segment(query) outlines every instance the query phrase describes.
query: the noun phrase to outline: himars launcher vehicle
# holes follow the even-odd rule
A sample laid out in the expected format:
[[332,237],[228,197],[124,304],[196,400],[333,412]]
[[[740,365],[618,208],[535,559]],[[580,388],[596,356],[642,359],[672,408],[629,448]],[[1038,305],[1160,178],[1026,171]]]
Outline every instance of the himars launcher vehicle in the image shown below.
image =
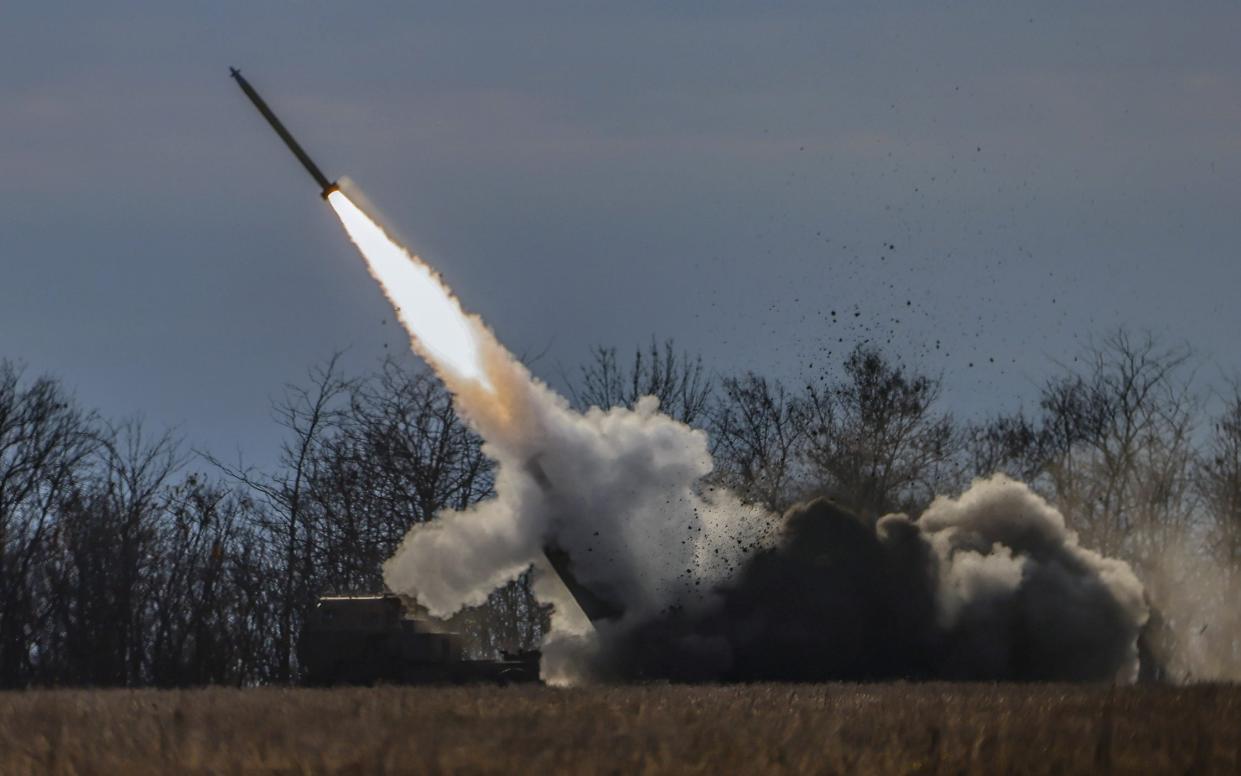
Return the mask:
[[[538,652],[501,653],[498,659],[467,659],[461,636],[421,612],[417,604],[402,596],[387,592],[375,594],[344,596],[328,595],[320,597],[308,616],[297,648],[303,683],[313,685],[360,684],[437,684],[483,682],[510,683],[539,681],[541,659]],[[577,581],[569,554],[555,546],[547,546],[544,552],[550,564],[592,623],[615,619],[623,613],[621,607]]]
[[460,635],[445,630],[434,620],[417,616],[416,609],[394,593],[371,595],[321,597],[307,619],[298,648],[303,683],[311,685],[361,684],[454,684],[478,682],[508,683],[535,682],[539,680],[539,656],[537,652],[506,654],[495,660],[466,658]]
[[[297,648],[303,683],[311,685],[363,684],[454,684],[478,682],[511,683],[539,681],[540,657],[538,652],[501,653],[498,659],[467,659],[461,635],[446,629],[440,622],[422,614],[415,602],[387,591],[376,594],[345,596],[328,595],[320,597],[308,616]],[[544,548],[547,559],[592,623],[618,618],[623,609],[576,580],[568,553],[552,545]]]
[[[402,596],[386,593],[346,596],[327,595],[320,597],[308,616],[297,648],[303,683],[311,685],[363,684],[454,684],[478,682],[511,683],[539,681],[540,672],[539,652],[502,653],[498,659],[471,659],[466,656],[462,638],[432,618],[422,615],[418,606]],[[617,618],[621,609],[576,581],[567,552],[549,546],[545,552],[552,566],[592,622]]]

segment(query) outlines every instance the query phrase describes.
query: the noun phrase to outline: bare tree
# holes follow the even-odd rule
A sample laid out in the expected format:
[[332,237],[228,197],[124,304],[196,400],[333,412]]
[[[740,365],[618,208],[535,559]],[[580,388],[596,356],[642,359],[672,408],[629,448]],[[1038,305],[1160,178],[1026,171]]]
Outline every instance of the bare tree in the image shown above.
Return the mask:
[[[0,361],[0,596],[2,686],[34,684],[125,685],[256,680],[265,675],[273,644],[269,640],[249,650],[271,601],[247,596],[246,590],[268,590],[270,574],[255,562],[263,544],[237,532],[240,498],[181,473],[182,459],[178,442],[168,433],[149,434],[137,420],[109,426],[76,408],[53,379],[23,380],[20,369]],[[242,584],[246,578],[261,579],[261,586]]]
[[1072,365],[1061,365],[1062,373],[1048,380],[1041,392],[1038,417],[1031,419],[1020,413],[996,418],[970,432],[973,463],[978,475],[1002,470],[1024,479],[1065,509],[1086,543],[1098,550],[1139,561],[1151,559],[1169,541],[1183,537],[1194,512],[1195,496],[1191,475],[1194,463],[1194,419],[1198,408],[1186,372],[1190,352],[1184,348],[1163,349],[1149,336],[1137,340],[1123,330],[1109,336]]
[[110,428],[102,435],[91,477],[62,504],[58,518],[57,548],[62,552],[57,577],[50,580],[47,604],[59,623],[65,649],[77,670],[76,683],[104,685],[141,684],[147,673],[146,654],[147,618],[152,602],[152,573],[162,514],[163,493],[182,464],[177,441],[167,433],[151,437],[145,434],[141,422],[135,420]]
[[597,346],[592,352],[590,362],[581,368],[580,382],[566,381],[574,403],[580,407],[596,406],[605,409],[617,406],[633,407],[640,398],[650,395],[659,399],[661,409],[665,414],[690,425],[702,420],[709,407],[712,385],[699,356],[692,357],[684,352],[678,354],[671,339],[665,341],[661,348],[653,337],[647,349],[637,348],[629,365],[622,364],[615,348]]
[[287,433],[281,449],[280,467],[275,473],[263,474],[252,470],[228,466],[211,456],[207,459],[222,471],[252,491],[263,507],[255,512],[261,528],[279,550],[280,560],[277,575],[281,592],[277,628],[276,681],[288,682],[295,678],[295,646],[303,615],[312,603],[318,586],[315,562],[318,551],[311,488],[328,456],[327,447],[333,431],[339,423],[354,382],[340,377],[338,366],[340,353],[309,372],[308,386],[289,384],[273,408],[276,421]]
[[969,471],[978,476],[988,476],[995,473],[1004,473],[1016,479],[1026,482],[1034,482],[1042,473],[1051,454],[1048,448],[1052,441],[1038,423],[1020,412],[1010,415],[999,415],[985,422],[970,426],[966,431],[966,445],[970,460]]
[[270,564],[248,511],[253,507],[247,496],[193,474],[166,490],[152,572],[152,603],[148,616],[146,649],[149,681],[159,686],[252,683],[271,678],[274,641],[268,636],[276,625],[271,616],[275,608],[267,575]]
[[1137,339],[1120,330],[1086,353],[1083,366],[1049,382],[1043,393],[1043,487],[1070,516],[1084,543],[1104,553],[1127,558],[1143,567],[1150,567],[1168,545],[1185,539],[1195,514],[1194,465],[1194,422],[1198,407],[1187,372],[1190,354],[1186,348],[1162,348],[1150,335]]
[[799,465],[804,441],[807,435],[807,408],[804,399],[790,394],[782,384],[751,373],[742,376],[723,379],[721,394],[713,406],[709,428],[713,455],[716,467],[713,477],[746,500],[776,512],[783,511],[799,494],[802,477]]
[[98,486],[104,501],[95,512],[111,518],[117,553],[108,580],[103,581],[110,589],[108,597],[113,613],[112,632],[118,647],[110,675],[102,679],[107,684],[130,684],[139,681],[145,670],[143,640],[151,570],[149,560],[158,535],[163,493],[183,463],[178,443],[167,431],[152,438],[146,436],[140,421],[130,421],[110,431],[103,446],[103,482]]
[[48,544],[56,530],[55,520],[58,508],[75,491],[86,474],[87,461],[99,444],[93,417],[77,409],[55,381],[45,377],[24,381],[22,369],[9,361],[0,361],[0,686],[19,686],[30,681],[39,656],[34,636],[45,629],[48,614],[37,589],[40,568],[47,558]]
[[407,371],[388,360],[374,377],[352,383],[347,405],[332,433],[324,441],[310,486],[320,537],[315,561],[321,568],[324,584],[337,591],[374,590],[380,586],[380,564],[389,558],[411,525],[431,520],[442,509],[464,509],[492,490],[492,464],[481,452],[481,442],[456,412],[451,397],[435,377],[424,371]]
[[860,345],[846,360],[844,380],[807,389],[808,437],[805,456],[817,488],[864,516],[874,519],[889,511],[920,511],[944,485],[956,479],[961,440],[951,416],[935,413],[934,406],[940,394],[940,381],[924,375],[912,374],[886,360],[878,350]]

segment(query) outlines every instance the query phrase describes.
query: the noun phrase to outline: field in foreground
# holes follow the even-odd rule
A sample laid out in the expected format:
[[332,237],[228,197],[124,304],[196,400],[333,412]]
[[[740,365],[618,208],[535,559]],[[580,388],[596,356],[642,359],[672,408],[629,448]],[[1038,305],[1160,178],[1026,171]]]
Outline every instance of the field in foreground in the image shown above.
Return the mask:
[[1108,688],[1084,686],[909,684],[831,685],[658,686],[654,685],[562,690],[538,687],[394,688],[325,690],[291,689],[155,691],[39,691],[0,693],[0,773],[276,772],[467,772],[560,771],[590,773],[666,772],[931,773],[1241,772],[1241,686]]

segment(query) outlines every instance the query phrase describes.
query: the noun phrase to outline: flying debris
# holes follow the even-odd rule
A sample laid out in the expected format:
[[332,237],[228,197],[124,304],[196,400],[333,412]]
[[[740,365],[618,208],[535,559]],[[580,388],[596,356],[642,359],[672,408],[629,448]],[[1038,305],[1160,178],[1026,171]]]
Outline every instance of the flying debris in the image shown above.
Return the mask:
[[338,184],[330,181],[327,178],[250,84],[235,67],[230,67],[230,73],[246,95],[285,143],[290,150],[320,187],[322,198],[327,199],[331,193],[339,189]]

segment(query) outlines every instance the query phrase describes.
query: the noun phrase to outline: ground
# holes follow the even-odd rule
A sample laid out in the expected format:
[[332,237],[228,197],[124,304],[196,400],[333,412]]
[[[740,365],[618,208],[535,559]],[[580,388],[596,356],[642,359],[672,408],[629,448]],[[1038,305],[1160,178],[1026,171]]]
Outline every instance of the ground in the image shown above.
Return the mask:
[[1241,686],[1140,687],[899,683],[863,685],[626,686],[574,689],[507,687],[90,691],[56,690],[0,693],[0,773],[343,772],[362,773],[517,772],[631,773],[636,772],[942,773],[1241,772]]

